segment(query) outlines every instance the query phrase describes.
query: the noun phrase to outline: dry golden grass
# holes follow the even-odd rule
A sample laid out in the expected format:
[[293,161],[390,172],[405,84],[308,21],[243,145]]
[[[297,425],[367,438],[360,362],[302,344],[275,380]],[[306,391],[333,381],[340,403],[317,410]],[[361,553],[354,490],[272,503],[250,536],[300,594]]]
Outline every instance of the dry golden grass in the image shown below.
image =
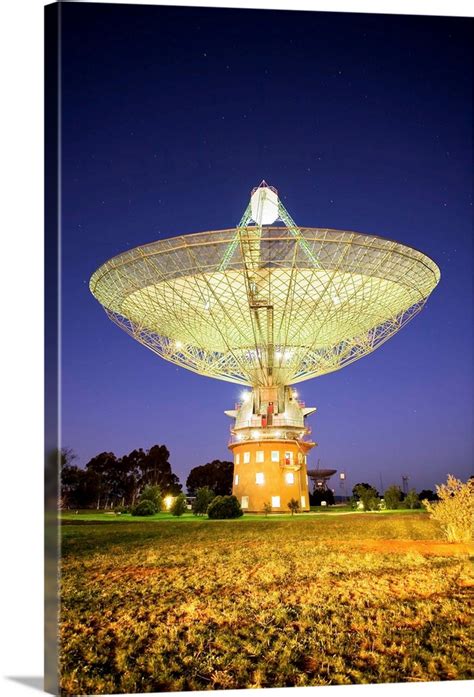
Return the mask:
[[63,694],[78,694],[361,683],[467,679],[473,677],[470,661],[473,649],[472,620],[473,575],[469,563],[470,546],[450,546],[449,557],[440,540],[438,530],[425,514],[384,516],[356,514],[322,519],[298,517],[282,521],[210,521],[68,525],[63,528],[62,610],[61,625]]

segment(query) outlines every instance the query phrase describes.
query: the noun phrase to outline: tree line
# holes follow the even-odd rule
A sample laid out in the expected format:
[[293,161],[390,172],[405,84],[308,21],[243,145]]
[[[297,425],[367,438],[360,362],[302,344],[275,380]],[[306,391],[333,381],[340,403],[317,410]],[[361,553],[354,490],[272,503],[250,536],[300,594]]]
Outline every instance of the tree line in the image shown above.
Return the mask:
[[83,469],[75,464],[75,454],[69,449],[62,450],[60,460],[61,506],[65,508],[112,508],[118,506],[133,506],[138,498],[141,491],[147,486],[159,486],[164,494],[178,495],[181,491],[182,487],[177,476],[172,471],[169,461],[169,452],[165,445],[154,445],[149,450],[137,449],[121,457],[117,457],[111,452],[102,452],[91,459]]
[[[119,507],[132,508],[139,502],[141,493],[148,487],[158,487],[162,496],[178,496],[182,491],[182,486],[177,475],[173,473],[169,460],[170,454],[166,446],[157,444],[146,450],[140,448],[120,457],[111,452],[102,452],[95,456],[82,468],[75,463],[76,457],[71,449],[65,448],[59,453],[60,485],[60,506],[66,509],[110,509]],[[232,488],[233,462],[215,460],[192,469],[186,481],[188,495],[195,495],[199,488],[207,487],[217,496],[230,495]]]
[[[182,486],[177,475],[173,473],[169,460],[170,453],[166,446],[157,444],[146,450],[140,448],[120,457],[111,452],[102,452],[95,456],[82,468],[75,463],[76,457],[72,450],[65,448],[59,453],[61,507],[68,509],[109,509],[121,507],[131,509],[137,505],[144,490],[151,487],[159,489],[161,496],[179,496],[182,492]],[[365,510],[408,508],[420,508],[422,500],[435,501],[438,497],[432,490],[424,490],[417,493],[413,488],[405,495],[397,485],[390,485],[381,496],[374,486],[364,482],[354,485],[350,502],[353,508],[361,507]],[[233,462],[217,460],[192,468],[186,480],[186,488],[189,496],[196,496],[202,488],[213,497],[226,497],[232,494]],[[310,492],[310,505],[320,505],[323,499],[328,506],[334,504],[334,497],[331,490],[321,491]],[[205,507],[210,504],[206,501]]]
[[365,482],[356,484],[353,488],[350,502],[353,508],[361,507],[364,510],[377,510],[384,508],[389,510],[404,509],[416,509],[421,508],[423,500],[436,501],[438,498],[437,494],[431,490],[424,489],[418,493],[412,488],[405,494],[400,487],[394,484],[390,485],[381,496],[376,488]]

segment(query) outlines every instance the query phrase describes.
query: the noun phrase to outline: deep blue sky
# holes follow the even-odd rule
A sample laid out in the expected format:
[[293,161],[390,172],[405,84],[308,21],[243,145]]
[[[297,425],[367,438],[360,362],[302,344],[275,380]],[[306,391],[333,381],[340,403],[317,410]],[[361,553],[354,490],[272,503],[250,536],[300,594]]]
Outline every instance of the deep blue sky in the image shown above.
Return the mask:
[[305,403],[319,407],[310,421],[319,447],[312,451],[310,463],[346,470],[350,486],[359,481],[399,483],[405,473],[416,488],[432,487],[450,472],[465,479],[473,472],[472,400],[472,20],[465,19],[63,3],[62,8],[62,143],[63,443],[76,451],[81,466],[99,451],[110,450],[119,456],[135,448],[165,443],[171,452],[171,464],[183,484],[190,468],[216,458],[230,458],[226,446],[230,421],[222,414],[239,397],[240,386],[204,378],[159,359],[112,324],[88,289],[91,273],[108,258],[128,248],[168,236],[232,226],[240,219],[252,187],[264,179],[278,188],[288,210],[299,224],[347,229],[382,235],[421,249],[438,263],[443,278],[421,314],[395,337],[371,355],[338,372],[299,385]]

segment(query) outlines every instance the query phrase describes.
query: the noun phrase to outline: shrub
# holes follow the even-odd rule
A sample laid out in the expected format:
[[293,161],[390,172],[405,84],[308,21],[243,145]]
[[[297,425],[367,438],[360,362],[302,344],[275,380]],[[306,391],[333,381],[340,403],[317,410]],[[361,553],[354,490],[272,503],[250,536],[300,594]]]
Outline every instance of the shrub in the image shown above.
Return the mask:
[[447,483],[435,487],[439,498],[438,502],[432,503],[425,499],[422,503],[435,521],[439,524],[446,538],[451,542],[470,542],[473,537],[474,513],[474,479],[471,478],[465,483],[448,474]]
[[402,493],[400,487],[396,485],[392,485],[387,488],[384,494],[384,500],[386,509],[393,510],[400,508],[400,503],[402,499]]
[[214,498],[208,507],[207,513],[209,518],[214,519],[230,519],[239,517],[243,515],[243,512],[237,498],[233,495],[229,496],[218,496]]
[[154,505],[156,509],[156,513],[162,510],[163,500],[162,492],[160,487],[156,485],[146,485],[140,495],[140,502],[145,501],[151,501]]
[[209,487],[205,486],[197,489],[196,494],[196,498],[193,504],[193,513],[196,515],[204,515],[208,512],[208,508],[211,502],[215,497],[214,493]]
[[141,501],[134,507],[132,511],[132,515],[137,516],[146,516],[155,515],[158,511],[156,505],[150,500],[146,499]]
[[358,509],[359,500],[357,496],[353,495],[349,498],[349,504],[351,508],[351,509],[356,510]]
[[126,506],[119,505],[115,507],[114,508],[114,512],[117,514],[125,514],[130,513],[130,509]]
[[380,506],[380,499],[377,492],[374,488],[369,485],[363,484],[359,484],[354,487],[353,491],[355,498],[361,502],[364,511],[378,510]]
[[410,489],[407,494],[403,503],[403,507],[411,509],[417,509],[421,507],[420,501],[415,489]]
[[173,516],[181,516],[186,510],[186,496],[182,493],[175,497],[170,510]]
[[292,515],[298,511],[300,507],[299,503],[296,499],[292,498],[288,503],[288,507],[290,510]]
[[271,513],[272,509],[271,503],[267,502],[263,504],[263,511],[266,517],[269,513]]

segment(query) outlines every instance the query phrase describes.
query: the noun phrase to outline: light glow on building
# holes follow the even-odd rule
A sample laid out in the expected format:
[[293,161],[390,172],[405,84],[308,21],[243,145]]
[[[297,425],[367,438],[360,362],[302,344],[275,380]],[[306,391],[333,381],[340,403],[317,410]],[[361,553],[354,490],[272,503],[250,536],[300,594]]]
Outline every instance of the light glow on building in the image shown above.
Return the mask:
[[163,499],[164,506],[166,510],[170,510],[172,506],[174,501],[174,497],[170,495],[168,495]]

